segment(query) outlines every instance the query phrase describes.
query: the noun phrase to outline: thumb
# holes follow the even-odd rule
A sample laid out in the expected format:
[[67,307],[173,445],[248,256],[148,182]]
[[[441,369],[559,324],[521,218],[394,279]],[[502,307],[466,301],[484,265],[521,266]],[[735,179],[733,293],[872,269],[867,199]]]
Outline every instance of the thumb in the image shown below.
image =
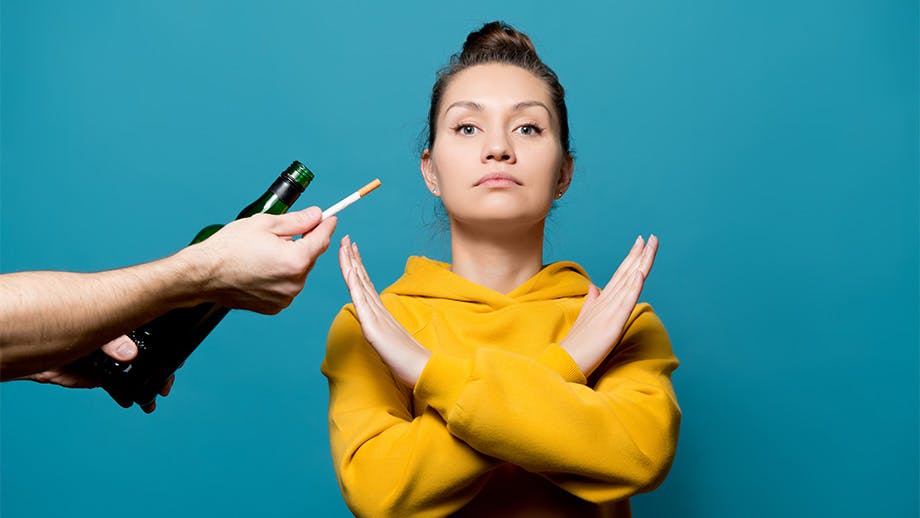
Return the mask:
[[330,243],[331,236],[335,229],[337,224],[337,218],[333,216],[325,220],[312,231],[304,235],[297,243],[305,253],[307,262],[312,263],[320,255],[325,252]]
[[322,213],[320,209],[314,206],[302,210],[276,216],[272,216],[272,221],[268,229],[279,236],[293,236],[309,232],[321,222]]
[[103,345],[102,349],[107,355],[118,361],[131,361],[136,357],[138,350],[136,345],[127,335],[123,335]]
[[584,302],[583,309],[590,306],[596,301],[600,294],[599,288],[596,285],[592,284],[589,287],[587,295]]

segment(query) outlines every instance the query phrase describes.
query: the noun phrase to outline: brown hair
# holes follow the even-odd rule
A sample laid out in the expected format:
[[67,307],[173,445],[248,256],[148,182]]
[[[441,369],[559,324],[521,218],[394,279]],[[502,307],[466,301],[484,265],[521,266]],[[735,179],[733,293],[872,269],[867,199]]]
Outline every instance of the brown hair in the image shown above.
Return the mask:
[[492,63],[502,63],[519,67],[532,73],[547,84],[560,125],[560,139],[563,150],[567,155],[571,153],[567,112],[564,96],[565,92],[554,71],[539,58],[533,44],[527,35],[500,21],[494,21],[485,24],[477,31],[469,33],[460,53],[451,56],[449,64],[438,72],[432,90],[426,139],[428,149],[432,149],[435,138],[437,117],[443,93],[452,77],[461,71],[476,65]]

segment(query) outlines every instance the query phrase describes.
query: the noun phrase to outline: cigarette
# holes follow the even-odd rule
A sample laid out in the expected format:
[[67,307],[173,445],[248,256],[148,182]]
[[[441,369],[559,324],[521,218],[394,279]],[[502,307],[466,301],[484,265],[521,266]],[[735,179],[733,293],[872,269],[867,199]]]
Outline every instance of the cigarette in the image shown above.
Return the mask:
[[336,214],[356,201],[369,193],[381,185],[380,179],[375,179],[358,190],[322,212],[322,221]]

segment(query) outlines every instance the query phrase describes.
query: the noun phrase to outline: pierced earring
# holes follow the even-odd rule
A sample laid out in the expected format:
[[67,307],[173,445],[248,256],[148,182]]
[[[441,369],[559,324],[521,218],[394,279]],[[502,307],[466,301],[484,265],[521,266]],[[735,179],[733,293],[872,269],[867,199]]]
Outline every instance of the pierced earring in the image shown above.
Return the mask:
[[437,186],[433,186],[432,189],[432,193],[436,195],[439,194],[439,187]]
[[562,199],[560,198],[564,195],[563,194],[562,192],[557,192],[555,195],[555,199]]

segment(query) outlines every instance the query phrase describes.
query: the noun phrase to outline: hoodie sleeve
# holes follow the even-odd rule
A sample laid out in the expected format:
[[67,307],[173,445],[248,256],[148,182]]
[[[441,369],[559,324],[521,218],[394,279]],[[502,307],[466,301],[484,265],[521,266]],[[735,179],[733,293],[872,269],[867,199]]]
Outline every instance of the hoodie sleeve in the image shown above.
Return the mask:
[[328,379],[330,395],[329,428],[334,467],[344,499],[352,512],[358,516],[445,516],[455,511],[472,499],[481,488],[489,472],[499,462],[473,449],[449,433],[440,414],[429,407],[418,417],[413,416],[411,391],[395,379],[363,335],[353,307],[350,303],[338,315],[331,326],[322,372]]
[[653,489],[663,480],[674,458],[681,415],[669,376],[678,365],[666,331],[649,304],[640,304],[633,312],[614,354],[593,375],[590,385],[567,352],[553,343],[539,357],[533,358],[492,348],[482,348],[471,361],[434,352],[414,391],[444,418],[449,432],[478,451],[541,474],[569,492],[592,502],[610,501]]

